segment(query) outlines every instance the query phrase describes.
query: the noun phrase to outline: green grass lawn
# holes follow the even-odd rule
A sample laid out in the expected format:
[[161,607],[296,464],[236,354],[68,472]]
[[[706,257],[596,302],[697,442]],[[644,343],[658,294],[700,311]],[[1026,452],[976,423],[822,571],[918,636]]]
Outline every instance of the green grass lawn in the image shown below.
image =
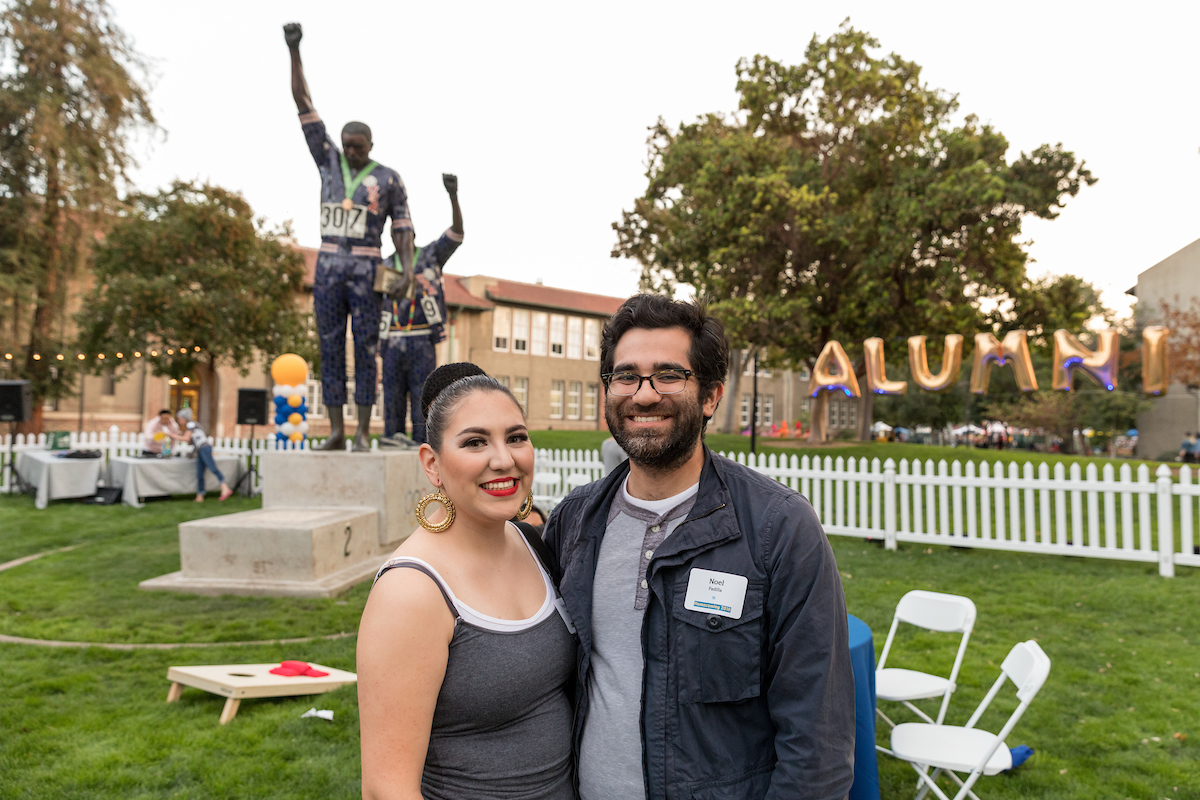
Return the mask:
[[[964,594],[975,600],[980,614],[947,721],[962,724],[998,673],[999,664],[1014,642],[1035,637],[1054,662],[1048,682],[1008,743],[1032,745],[1038,752],[1013,774],[983,779],[978,793],[984,798],[1194,798],[1199,785],[1200,631],[1193,618],[1200,601],[1200,572],[1181,568],[1175,580],[1160,579],[1154,565],[907,545],[893,553],[857,540],[833,537],[850,611],[871,625],[879,651],[897,600],[914,587]],[[357,697],[352,686],[320,697],[246,701],[230,726],[217,725],[222,699],[188,688],[179,704],[165,704],[167,667],[174,664],[261,662],[298,658],[354,671],[354,638],[294,645],[121,652],[0,644],[0,670],[4,692],[0,718],[0,796],[30,798],[354,798],[359,796]],[[210,642],[318,635],[354,629],[367,595],[365,584],[336,599],[209,598],[137,591],[136,582],[178,568],[177,523],[187,519],[257,507],[254,501],[196,504],[186,500],[153,503],[141,510],[59,502],[38,513],[27,498],[0,497],[0,561],[71,544],[84,545],[0,573],[0,632],[18,636],[121,642],[186,641]],[[909,632],[897,639],[891,664],[948,671],[957,637]],[[880,756],[884,800],[911,798],[915,779],[908,765]],[[996,728],[1016,700],[1007,686],[982,726]],[[299,717],[313,706],[335,710],[334,722]],[[893,719],[909,719],[897,705]]]

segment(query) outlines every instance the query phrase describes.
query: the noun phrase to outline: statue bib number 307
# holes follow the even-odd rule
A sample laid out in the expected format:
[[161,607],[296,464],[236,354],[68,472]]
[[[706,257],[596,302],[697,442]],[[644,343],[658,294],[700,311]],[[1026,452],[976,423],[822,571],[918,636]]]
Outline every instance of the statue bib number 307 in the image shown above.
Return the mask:
[[366,237],[368,214],[367,205],[352,205],[347,210],[342,203],[327,202],[321,204],[321,237],[343,237],[353,239],[362,239]]

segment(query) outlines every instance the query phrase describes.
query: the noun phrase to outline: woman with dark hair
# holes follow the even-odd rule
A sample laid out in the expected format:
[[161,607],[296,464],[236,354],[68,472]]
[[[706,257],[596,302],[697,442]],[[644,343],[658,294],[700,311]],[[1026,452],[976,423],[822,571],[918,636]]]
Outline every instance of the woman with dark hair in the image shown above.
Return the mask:
[[359,628],[357,659],[364,798],[570,800],[575,797],[571,758],[572,706],[567,693],[575,662],[575,634],[549,574],[531,542],[509,519],[526,517],[532,505],[531,483],[534,455],[521,408],[508,389],[471,364],[450,364],[433,371],[426,383],[421,405],[427,422],[427,441],[418,451],[421,464],[435,491],[416,504],[419,526],[379,571]]

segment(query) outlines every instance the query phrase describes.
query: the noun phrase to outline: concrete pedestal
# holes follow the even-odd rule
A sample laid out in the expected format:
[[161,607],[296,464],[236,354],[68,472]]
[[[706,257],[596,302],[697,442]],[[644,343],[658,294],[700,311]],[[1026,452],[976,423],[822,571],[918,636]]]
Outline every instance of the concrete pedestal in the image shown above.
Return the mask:
[[263,509],[180,523],[181,571],[140,582],[139,588],[211,595],[230,594],[305,597],[331,597],[372,576],[400,542],[416,528],[415,502],[430,489],[415,452],[359,453],[291,452],[262,453],[261,462]]
[[416,451],[389,452],[375,451],[369,453],[302,451],[263,452],[260,464],[264,509],[298,507],[373,507],[379,512],[379,544],[393,548],[410,535],[418,525],[414,512],[417,501],[425,494],[433,490],[420,465]]

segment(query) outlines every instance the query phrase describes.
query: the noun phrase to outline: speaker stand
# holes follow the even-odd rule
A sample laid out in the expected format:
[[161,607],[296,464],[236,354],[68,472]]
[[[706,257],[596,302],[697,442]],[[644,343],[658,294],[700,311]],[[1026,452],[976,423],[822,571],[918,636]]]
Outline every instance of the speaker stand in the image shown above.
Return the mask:
[[254,462],[254,443],[255,425],[251,423],[251,435],[249,441],[249,453],[247,457],[247,468],[239,478],[232,489],[235,494],[241,491],[243,483],[247,483],[246,496],[251,497],[256,496],[261,493],[261,489],[256,490],[254,481],[249,480],[252,475],[256,477],[261,484],[261,476]]
[[22,479],[17,470],[14,450],[17,421],[10,422],[10,437],[7,469],[9,470],[9,495],[19,492],[28,494],[32,488]]

